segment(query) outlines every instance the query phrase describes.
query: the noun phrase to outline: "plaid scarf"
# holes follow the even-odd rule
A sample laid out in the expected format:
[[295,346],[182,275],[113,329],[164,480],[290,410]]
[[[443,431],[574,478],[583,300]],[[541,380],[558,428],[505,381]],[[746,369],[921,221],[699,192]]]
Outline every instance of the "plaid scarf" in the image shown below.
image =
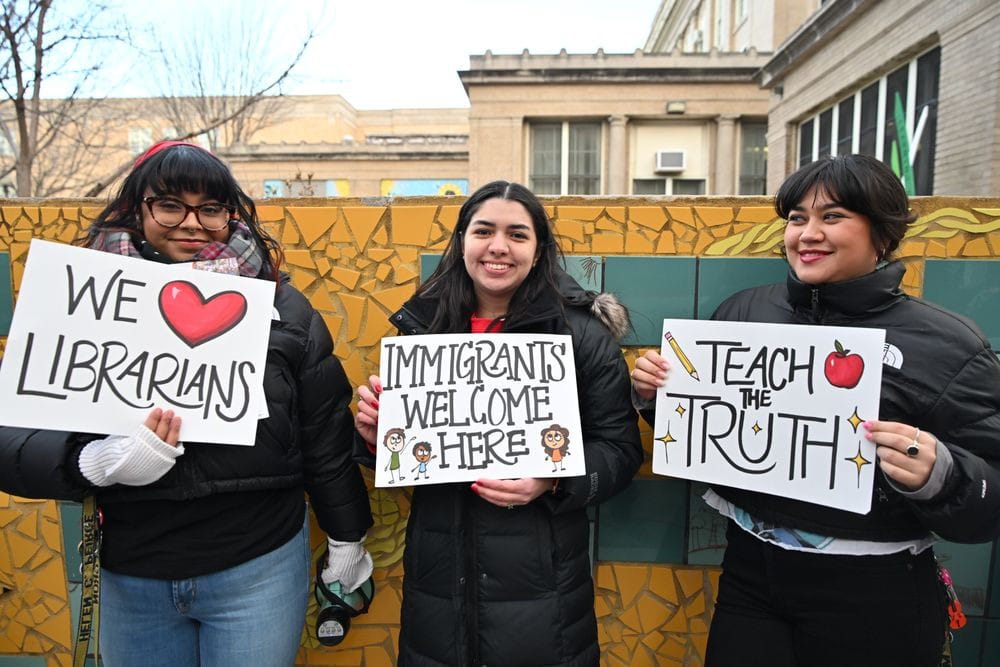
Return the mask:
[[[228,259],[235,260],[239,275],[246,277],[257,277],[260,273],[266,257],[254,239],[247,225],[240,220],[235,225],[227,242],[212,242],[200,250],[190,261],[195,262],[211,262]],[[137,258],[143,257],[134,243],[132,235],[125,231],[108,231],[97,234],[90,247],[94,249]]]

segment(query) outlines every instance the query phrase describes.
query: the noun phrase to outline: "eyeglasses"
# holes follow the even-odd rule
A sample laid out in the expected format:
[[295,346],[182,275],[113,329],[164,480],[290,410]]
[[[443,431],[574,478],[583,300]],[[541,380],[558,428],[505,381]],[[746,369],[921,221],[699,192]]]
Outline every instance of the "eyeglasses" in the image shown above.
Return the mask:
[[179,226],[186,218],[190,212],[194,212],[196,219],[203,228],[209,231],[218,231],[226,228],[236,210],[235,206],[223,204],[216,202],[209,202],[193,206],[173,198],[157,196],[149,196],[142,199],[147,206],[154,221],[163,227],[172,228]]

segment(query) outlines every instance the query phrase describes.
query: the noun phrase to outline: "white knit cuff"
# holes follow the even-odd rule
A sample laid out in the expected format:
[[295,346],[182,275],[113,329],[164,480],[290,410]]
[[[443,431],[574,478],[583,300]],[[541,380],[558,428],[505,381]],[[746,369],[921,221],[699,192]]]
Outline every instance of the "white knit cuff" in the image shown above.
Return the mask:
[[172,446],[163,441],[144,425],[140,425],[133,436],[112,436],[88,443],[82,450],[79,459],[79,468],[84,477],[97,486],[108,486],[115,484],[138,486],[149,484],[159,479],[173,467],[176,458],[184,453],[183,445]]
[[365,548],[362,540],[357,542],[341,542],[328,538],[328,553],[327,564],[321,574],[322,581],[328,585],[336,581],[340,582],[345,593],[352,592],[371,576],[373,569],[373,564],[371,556]]

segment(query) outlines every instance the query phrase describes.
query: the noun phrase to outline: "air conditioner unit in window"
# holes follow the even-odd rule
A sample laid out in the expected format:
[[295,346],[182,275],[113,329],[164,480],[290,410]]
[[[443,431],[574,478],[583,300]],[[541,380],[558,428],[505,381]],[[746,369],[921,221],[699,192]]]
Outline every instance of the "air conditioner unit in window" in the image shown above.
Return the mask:
[[685,168],[686,156],[684,151],[657,151],[655,154],[655,172],[682,172]]

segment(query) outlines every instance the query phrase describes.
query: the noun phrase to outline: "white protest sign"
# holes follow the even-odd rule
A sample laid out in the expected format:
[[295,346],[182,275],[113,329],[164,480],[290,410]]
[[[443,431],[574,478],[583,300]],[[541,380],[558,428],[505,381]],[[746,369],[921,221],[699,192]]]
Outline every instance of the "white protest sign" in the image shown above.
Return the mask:
[[33,239],[0,372],[0,424],[103,434],[132,434],[154,406],[173,410],[182,417],[181,439],[195,442],[253,445],[259,414],[266,412],[263,400],[263,374],[273,308],[275,283],[164,264]]
[[511,478],[580,476],[585,473],[572,341],[570,336],[523,334],[444,334],[382,338],[380,368],[383,390],[379,397],[379,420],[375,485],[379,487]]
[[661,354],[673,365],[665,388],[657,394],[652,471],[659,474],[703,481],[803,500],[859,513],[869,512],[876,464],[874,445],[865,436],[864,421],[878,419],[885,331],[880,329],[665,319]]

